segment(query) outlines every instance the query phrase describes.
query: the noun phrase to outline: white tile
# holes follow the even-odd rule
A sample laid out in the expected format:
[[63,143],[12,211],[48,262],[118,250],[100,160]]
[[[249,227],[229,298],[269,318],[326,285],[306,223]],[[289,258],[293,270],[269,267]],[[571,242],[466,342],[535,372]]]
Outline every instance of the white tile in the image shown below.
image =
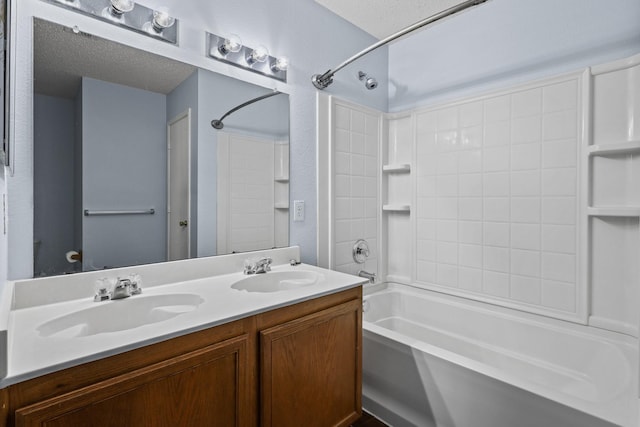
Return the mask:
[[335,259],[335,263],[338,265],[347,264],[352,262],[352,253],[351,255],[352,248],[352,244],[349,242],[342,243],[337,243],[335,246],[336,250]]
[[364,134],[352,133],[351,136],[351,152],[357,154],[365,154],[365,138]]
[[517,249],[540,250],[540,224],[515,224],[511,224],[511,247]]
[[483,130],[482,126],[475,126],[471,127],[467,127],[460,130],[460,149],[464,150],[467,149],[477,149],[482,147],[483,143]]
[[458,215],[458,200],[455,198],[438,197],[436,201],[437,218],[442,219],[457,219]]
[[351,220],[336,220],[334,223],[334,234],[336,242],[346,242],[350,235],[351,225]]
[[335,129],[335,150],[339,152],[343,152],[350,153],[350,132],[346,130],[340,129]]
[[487,148],[484,150],[483,157],[483,170],[486,172],[493,172],[508,171],[510,167],[510,151],[508,146],[502,146],[504,147]]
[[454,197],[458,195],[458,175],[437,175],[436,185],[437,193],[439,197]]
[[375,198],[377,197],[377,178],[367,177],[363,179],[365,183],[364,197]]
[[533,143],[531,144],[522,144],[511,146],[511,170],[522,170],[539,169],[541,165],[541,143]]
[[484,119],[486,123],[502,120],[506,120],[510,118],[510,95],[502,95],[504,96],[495,97],[484,101],[485,119]]
[[517,275],[535,277],[540,277],[540,252],[515,249],[511,249],[511,273]]
[[571,283],[575,282],[576,267],[575,262],[576,262],[575,255],[542,252],[542,278],[547,279]]
[[483,232],[483,223],[478,221],[459,221],[458,223],[459,231],[458,229],[459,243],[478,244],[482,244]]
[[431,283],[431,284],[436,282],[436,264],[432,262],[422,261],[417,261],[417,281],[424,283]]
[[465,127],[480,125],[483,120],[483,105],[482,101],[478,101],[474,102],[461,105],[459,110],[460,126]]
[[537,278],[512,275],[510,277],[510,298],[527,303],[534,304],[540,304],[541,300],[541,280]]
[[483,216],[483,202],[482,198],[460,198],[458,201],[458,218],[462,220],[482,220]]
[[540,185],[540,170],[528,170],[526,171],[515,171],[511,173],[511,196],[539,196],[541,192]]
[[575,196],[577,192],[577,188],[576,184],[577,178],[577,172],[575,168],[559,168],[555,169],[550,169],[542,171],[542,194],[545,196]]
[[437,229],[436,233],[438,241],[457,242],[458,240],[458,224],[456,220],[437,220]]
[[501,121],[499,122],[487,123],[485,126],[484,137],[483,141],[484,147],[501,146],[510,144],[511,136],[511,126],[509,121]]
[[427,113],[423,113],[416,115],[416,130],[418,134],[430,133],[434,133],[437,129],[436,114],[435,112],[429,112]]
[[336,220],[343,219],[351,219],[351,199],[349,198],[337,197],[335,200],[334,214]]
[[359,176],[352,176],[351,179],[351,194],[349,194],[353,197],[364,197],[365,189],[365,181],[363,177]]
[[458,171],[458,152],[444,152],[437,155],[438,159],[437,168],[437,174],[456,174]]
[[350,174],[350,154],[343,152],[335,152],[335,161],[334,174]]
[[509,198],[485,198],[483,205],[483,218],[485,221],[489,221],[508,222],[510,217]]
[[502,197],[510,195],[510,176],[508,172],[498,172],[496,173],[485,173],[483,176],[483,193],[485,197]]
[[435,218],[437,215],[437,203],[436,198],[418,198],[417,203],[418,204],[416,212],[419,218]]
[[418,147],[417,162],[416,168],[417,176],[431,175],[435,175],[437,168],[437,156],[433,153],[425,151]]
[[364,234],[365,232],[366,239],[370,239],[377,236],[377,219],[375,218],[366,218],[364,221],[365,225]]
[[379,129],[379,119],[377,116],[369,114],[365,114],[365,132],[368,136],[372,136],[376,138],[378,137]]
[[540,223],[540,209],[541,203],[539,198],[535,197],[515,197],[511,199],[511,222],[518,223]]
[[458,262],[458,244],[449,242],[443,242],[437,241],[437,261],[440,263],[451,264],[456,265]]
[[343,175],[335,175],[334,187],[334,191],[335,197],[350,197],[351,193],[350,194],[351,184],[351,177],[347,175]]
[[376,218],[378,209],[377,200],[374,198],[365,198],[364,201],[364,218]]
[[545,113],[572,109],[577,109],[577,80],[572,80],[570,81],[564,82],[548,86],[543,88],[543,110]]
[[351,218],[353,219],[364,218],[365,214],[364,213],[364,199],[358,198],[352,198],[351,201]]
[[361,219],[359,220],[355,220],[351,221],[351,232],[350,230],[351,241],[355,242],[359,239],[363,239],[365,238],[364,229],[364,221],[365,220]]
[[368,177],[377,177],[378,171],[378,165],[377,158],[369,156],[365,156],[365,175]]
[[363,134],[365,133],[365,114],[362,112],[356,110],[352,110],[351,115],[351,131]]
[[576,110],[568,110],[566,111],[544,114],[543,135],[545,141],[561,139],[566,139],[575,138],[577,134],[577,114]]
[[509,249],[505,248],[501,248],[488,246],[483,246],[483,265],[484,269],[493,271],[504,272],[509,273],[510,256]]
[[436,265],[437,273],[437,284],[444,286],[456,287],[458,282],[458,270],[457,266],[451,265],[441,264]]
[[351,175],[364,176],[365,174],[365,159],[363,155],[353,154],[351,156]]
[[483,289],[485,293],[496,296],[505,298],[509,296],[509,275],[504,273],[489,271],[484,270],[483,275]]
[[482,289],[482,270],[473,268],[459,267],[458,272],[458,288],[464,289],[476,292],[480,292]]
[[437,151],[437,140],[435,132],[425,133],[421,134],[416,132],[416,141],[418,152],[422,151],[425,153],[431,153]]
[[480,245],[473,245],[459,244],[459,265],[468,267],[481,268],[483,267],[483,247]]
[[548,142],[544,142],[542,148],[543,155],[542,164],[543,168],[571,167],[575,167],[577,163],[577,143],[575,139],[570,139],[568,140],[561,140]]
[[485,222],[483,228],[483,243],[490,246],[509,247],[510,239],[510,230],[509,223],[489,222]]
[[460,151],[458,154],[458,173],[476,173],[482,171],[482,150],[468,150],[464,151]]
[[436,224],[437,224],[436,220],[430,219],[417,219],[417,239],[425,239],[436,240]]
[[481,174],[460,174],[458,180],[459,190],[458,194],[462,197],[482,197],[483,193],[483,178]]
[[436,240],[417,240],[417,257],[419,260],[423,260],[435,262],[436,260]]
[[372,136],[366,135],[365,138],[365,154],[368,156],[375,157],[377,160],[378,152],[378,137],[376,136]]
[[576,231],[575,226],[561,225],[544,225],[542,228],[542,248],[544,251],[564,253],[571,254],[575,254],[576,250]]
[[456,129],[458,126],[458,107],[451,107],[443,109],[437,111],[437,127],[438,131],[445,130]]
[[576,290],[574,284],[547,280],[542,280],[542,304],[547,307],[559,310],[561,310],[573,313],[576,311]]
[[422,176],[417,179],[417,193],[419,197],[435,197],[437,194],[437,178],[434,174],[434,176]]
[[542,126],[542,120],[541,116],[531,116],[528,117],[513,119],[511,123],[511,140],[512,144],[520,144],[537,142],[541,140]]
[[512,106],[512,110],[511,117],[513,118],[530,116],[535,115],[539,115],[542,111],[542,90],[538,88],[528,90],[512,94],[511,98]]
[[542,202],[543,209],[542,210],[542,221],[546,224],[569,225],[574,225],[576,222],[576,201],[574,197],[559,197],[555,198],[545,197]]
[[458,130],[447,130],[445,131],[439,131],[436,135],[436,142],[438,151],[442,152],[449,151],[453,151],[458,149]]
[[339,129],[350,130],[350,121],[351,113],[350,109],[340,105],[336,105],[334,112],[334,120],[337,128]]

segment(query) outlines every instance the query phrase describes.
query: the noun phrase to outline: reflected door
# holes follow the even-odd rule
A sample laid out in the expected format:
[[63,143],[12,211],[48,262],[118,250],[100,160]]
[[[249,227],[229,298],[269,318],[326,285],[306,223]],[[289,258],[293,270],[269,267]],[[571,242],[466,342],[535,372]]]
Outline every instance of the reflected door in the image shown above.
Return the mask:
[[167,257],[169,261],[190,258],[190,128],[190,122],[191,110],[189,109],[168,124],[168,211],[167,215],[168,221],[168,252]]

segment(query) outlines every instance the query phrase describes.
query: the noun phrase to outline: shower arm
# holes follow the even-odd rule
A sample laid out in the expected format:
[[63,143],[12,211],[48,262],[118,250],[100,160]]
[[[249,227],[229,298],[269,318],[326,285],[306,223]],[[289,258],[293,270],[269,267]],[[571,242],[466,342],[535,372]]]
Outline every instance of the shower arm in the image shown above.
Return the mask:
[[228,116],[236,111],[261,100],[283,93],[279,91],[274,91],[271,93],[265,94],[252,99],[241,104],[233,108],[227,112],[219,119],[215,119],[211,121],[211,126],[218,130],[224,128],[223,120]]
[[462,11],[468,8],[482,4],[489,0],[467,0],[457,5],[419,21],[377,42],[346,60],[334,69],[330,69],[322,74],[315,74],[312,78],[312,83],[316,88],[321,90],[327,88],[333,81],[333,77],[336,72],[363,56],[374,50],[391,42],[407,34],[432,23],[454,14]]

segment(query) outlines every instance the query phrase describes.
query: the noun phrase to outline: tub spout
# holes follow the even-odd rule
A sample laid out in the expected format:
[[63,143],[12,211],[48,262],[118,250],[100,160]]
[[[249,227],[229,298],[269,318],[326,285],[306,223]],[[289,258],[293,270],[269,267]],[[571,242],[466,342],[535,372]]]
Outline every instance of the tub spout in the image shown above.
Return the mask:
[[374,284],[375,283],[376,275],[375,273],[371,273],[363,270],[359,270],[357,274],[360,278],[361,277],[365,278],[369,280],[370,284]]

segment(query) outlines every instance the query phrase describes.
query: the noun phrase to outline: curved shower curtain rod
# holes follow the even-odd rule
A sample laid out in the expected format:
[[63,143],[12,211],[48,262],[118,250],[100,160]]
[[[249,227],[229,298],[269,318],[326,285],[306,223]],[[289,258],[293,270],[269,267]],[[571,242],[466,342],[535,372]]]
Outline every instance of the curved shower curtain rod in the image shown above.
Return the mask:
[[243,103],[233,108],[227,112],[219,119],[215,119],[211,121],[211,126],[219,130],[224,127],[223,120],[228,116],[236,111],[256,102],[282,93],[282,92],[278,91],[274,91],[274,92],[259,96]]
[[336,72],[368,53],[392,41],[409,33],[439,20],[474,6],[479,5],[489,0],[467,0],[457,5],[440,12],[413,24],[381,40],[351,57],[339,65],[334,69],[330,69],[322,74],[316,74],[312,76],[312,83],[316,88],[321,90],[327,88],[333,81],[333,77]]

